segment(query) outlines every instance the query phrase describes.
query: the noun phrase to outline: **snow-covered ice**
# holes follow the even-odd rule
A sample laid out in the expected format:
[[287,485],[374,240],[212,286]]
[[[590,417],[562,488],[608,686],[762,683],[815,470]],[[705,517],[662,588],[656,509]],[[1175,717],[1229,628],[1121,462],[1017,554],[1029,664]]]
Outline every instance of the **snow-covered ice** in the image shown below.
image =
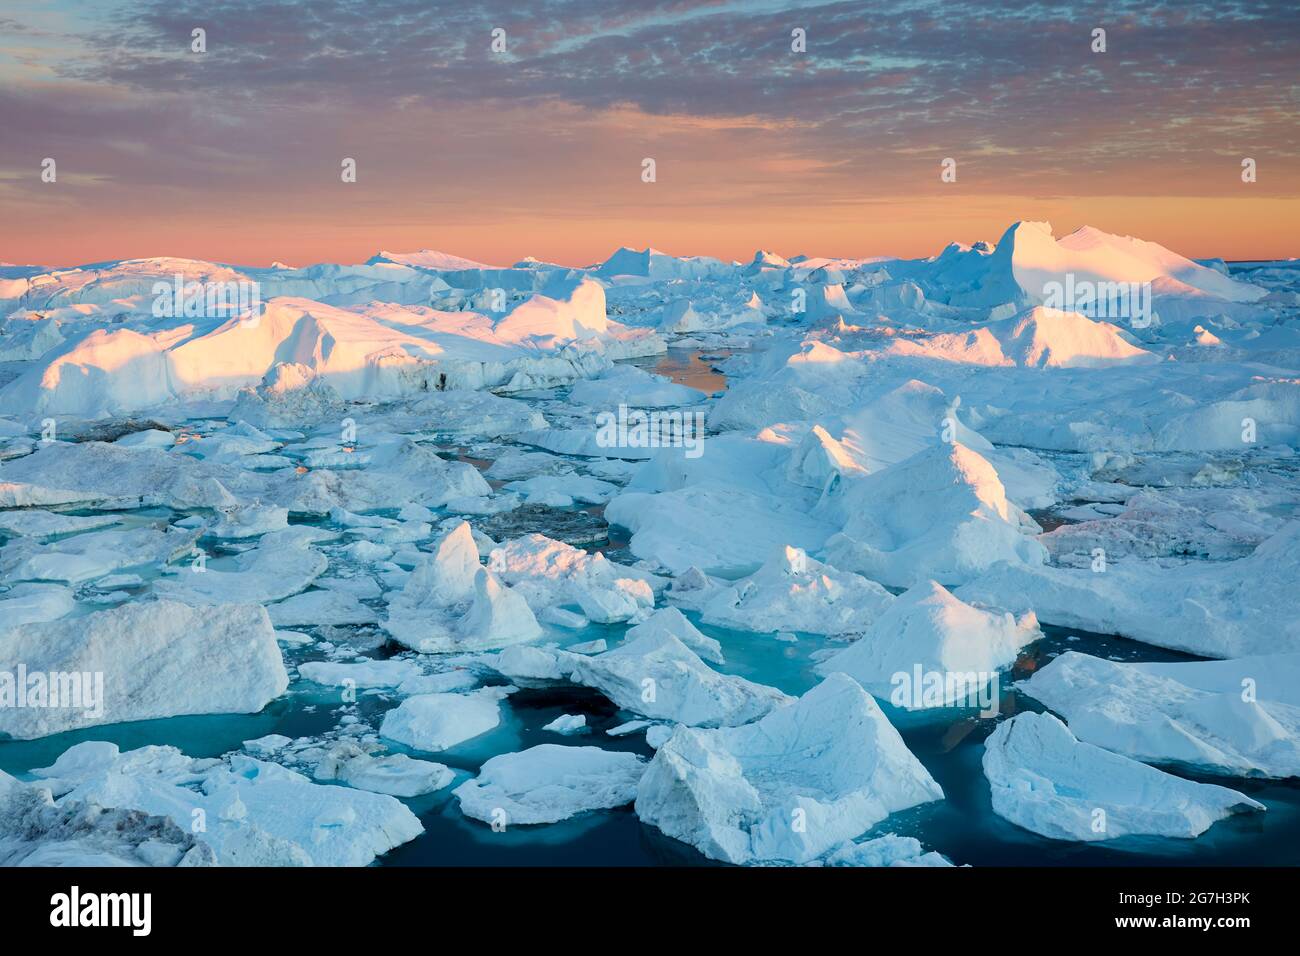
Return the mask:
[[1166,663],[1121,663],[1067,651],[1018,687],[1063,717],[1077,738],[1148,763],[1177,764],[1199,771],[1237,776],[1300,777],[1300,653],[1275,654],[1221,661]]
[[1192,782],[1076,739],[1065,725],[1049,714],[1022,713],[1002,723],[988,739],[982,767],[992,789],[994,812],[1019,826],[1055,840],[1101,841],[1136,835],[1153,835],[1194,839],[1216,822],[1235,813],[1264,810],[1262,803],[1222,786]]
[[705,856],[729,862],[806,862],[859,835],[894,812],[944,797],[941,788],[912,754],[872,698],[850,678],[835,673],[790,705],[779,707],[754,724],[711,730],[681,727],[658,750],[638,788],[636,810],[641,819],[673,837],[696,846]]
[[[0,731],[21,739],[30,739],[76,728],[185,714],[256,713],[287,689],[288,677],[267,611],[254,605],[189,606],[172,601],[161,600],[122,605],[77,618],[26,624],[0,630],[0,656],[24,667],[27,679],[21,687],[11,671],[0,675]],[[42,676],[40,701],[35,698],[35,676]]]
[[477,777],[460,785],[454,792],[465,815],[485,822],[523,825],[553,823],[586,811],[612,808],[630,803],[635,799],[637,784],[644,769],[645,759],[633,753],[607,751],[591,746],[574,747],[543,743],[526,751],[495,756],[484,763]]

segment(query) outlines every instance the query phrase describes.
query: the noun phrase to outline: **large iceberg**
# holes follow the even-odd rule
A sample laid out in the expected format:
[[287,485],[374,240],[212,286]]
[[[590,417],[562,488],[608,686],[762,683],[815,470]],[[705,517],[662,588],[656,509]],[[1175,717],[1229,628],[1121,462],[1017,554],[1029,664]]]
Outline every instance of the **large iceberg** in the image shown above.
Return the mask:
[[993,812],[1024,828],[1056,840],[1101,841],[1136,835],[1153,835],[1184,838],[1197,837],[1215,822],[1235,813],[1265,810],[1261,803],[1226,787],[1192,782],[1076,739],[1065,725],[1049,714],[1022,713],[1002,723],[987,740],[983,764],[985,774],[992,788]]
[[1202,772],[1282,778],[1300,777],[1300,653],[1277,654],[1223,661],[1164,663],[1122,663],[1067,651],[1017,687],[1064,717],[1077,738],[1148,763],[1177,764]]
[[657,751],[639,785],[635,808],[639,817],[670,836],[693,845],[708,857],[734,863],[807,862],[862,834],[890,814],[944,797],[941,788],[908,749],[873,699],[849,677],[835,673],[794,702],[749,725],[711,730],[681,727]]
[[255,713],[286,690],[289,681],[267,611],[255,605],[188,606],[171,600],[131,603],[84,616],[0,629],[0,657],[21,669],[22,674],[0,673],[0,731],[23,740],[78,728],[188,714]]

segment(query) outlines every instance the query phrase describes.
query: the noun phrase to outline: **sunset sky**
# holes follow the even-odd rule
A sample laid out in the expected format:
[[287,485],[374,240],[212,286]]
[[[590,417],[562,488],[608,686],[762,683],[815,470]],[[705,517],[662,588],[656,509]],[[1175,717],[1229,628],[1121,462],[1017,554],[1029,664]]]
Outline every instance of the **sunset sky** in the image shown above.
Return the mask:
[[[1257,258],[1300,256],[1300,21],[1294,2],[1038,4],[910,0],[792,5],[771,0],[575,0],[477,4],[410,0],[6,0],[0,7],[0,261],[59,265],[165,254],[252,265],[363,260],[378,251],[434,248],[499,265],[532,255],[577,266],[600,260],[621,245],[748,260],[759,246],[786,254],[931,256],[949,241],[994,240],[1015,219],[1049,219],[1060,236],[1083,224],[1157,241],[1187,255]],[[944,157],[957,160],[957,183],[939,181]],[[1241,182],[1242,157],[1257,161],[1258,182]],[[342,158],[357,160],[357,183],[341,182]],[[207,53],[189,50],[194,27],[207,30]],[[43,158],[57,160],[57,183],[41,182]],[[791,30],[806,30],[807,53],[791,52]],[[1090,51],[1096,26],[1107,30],[1107,53]],[[489,49],[496,27],[506,30],[507,54]],[[656,159],[657,182],[640,181],[645,157]]]

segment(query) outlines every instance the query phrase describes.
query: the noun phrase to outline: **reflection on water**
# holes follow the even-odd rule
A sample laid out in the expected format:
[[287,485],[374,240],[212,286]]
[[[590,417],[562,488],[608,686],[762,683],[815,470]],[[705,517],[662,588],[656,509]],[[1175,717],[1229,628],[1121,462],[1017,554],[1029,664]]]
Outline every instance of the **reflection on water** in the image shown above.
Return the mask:
[[668,377],[675,383],[697,389],[711,395],[726,389],[727,381],[726,375],[713,369],[715,364],[733,354],[735,350],[719,349],[702,352],[698,349],[670,348],[663,354],[633,360],[629,362],[654,373]]

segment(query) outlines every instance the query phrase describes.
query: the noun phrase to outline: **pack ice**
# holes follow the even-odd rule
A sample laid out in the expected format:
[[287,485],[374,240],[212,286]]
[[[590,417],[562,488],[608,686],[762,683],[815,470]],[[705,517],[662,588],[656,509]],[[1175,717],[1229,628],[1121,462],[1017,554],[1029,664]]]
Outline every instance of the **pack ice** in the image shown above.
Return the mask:
[[[1160,245],[1087,227],[1059,238],[1047,222],[1014,222],[996,242],[954,243],[926,258],[840,258],[761,250],[744,262],[629,247],[582,269],[527,258],[504,268],[435,250],[382,251],[363,263],[254,268],[167,257],[7,270],[0,282],[0,701],[41,701],[18,675],[44,674],[45,689],[104,689],[72,707],[0,706],[0,733],[63,752],[46,768],[0,740],[0,859],[7,863],[363,865],[456,819],[541,824],[582,816],[593,826],[630,802],[646,825],[713,859],[746,864],[910,865],[958,862],[923,808],[893,828],[890,815],[943,798],[935,777],[972,770],[983,734],[952,733],[953,751],[911,753],[882,710],[900,673],[993,675],[1040,664],[1017,689],[1054,713],[997,717],[982,758],[995,813],[1036,834],[1083,843],[1134,835],[1192,838],[1226,815],[1269,804],[1176,774],[1285,780],[1297,775],[1300,519],[1300,270],[1292,263],[1196,262]],[[629,412],[705,423],[702,445],[629,442],[599,424]],[[974,719],[958,700],[901,699],[903,730]],[[190,758],[176,716],[258,727]],[[203,290],[255,283],[258,306],[240,314],[212,312]],[[117,725],[137,721],[170,745],[129,749]],[[404,802],[444,791],[427,833]],[[1089,653],[1055,653],[1069,636],[1090,641]]]

